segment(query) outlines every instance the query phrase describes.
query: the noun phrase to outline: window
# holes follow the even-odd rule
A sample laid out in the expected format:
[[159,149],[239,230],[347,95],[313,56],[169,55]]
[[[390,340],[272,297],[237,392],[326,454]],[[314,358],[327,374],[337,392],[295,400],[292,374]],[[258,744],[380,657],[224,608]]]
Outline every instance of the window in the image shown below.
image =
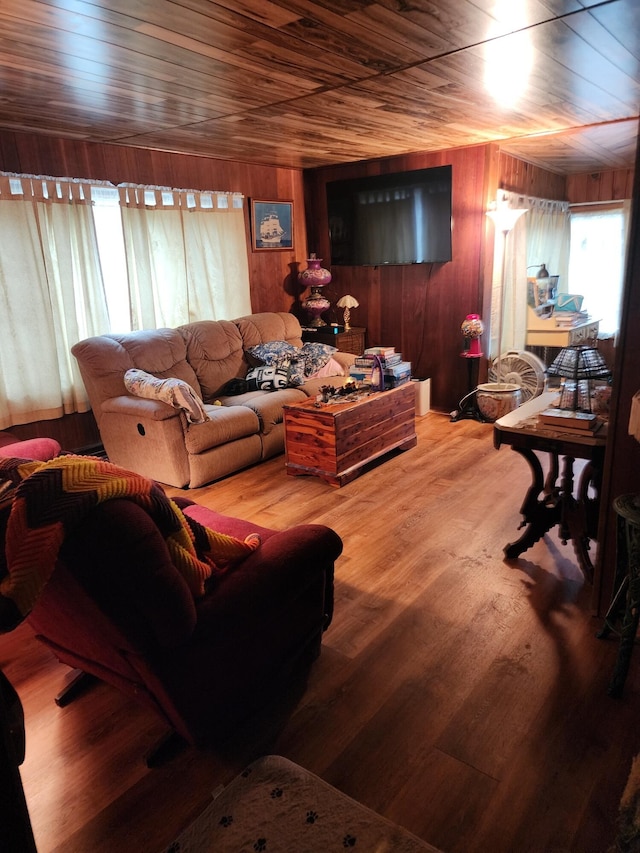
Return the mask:
[[90,181],[0,173],[0,429],[88,410],[87,394],[71,349],[79,340],[93,335],[178,325],[201,319],[231,319],[251,312],[245,219],[242,194],[103,184]]
[[129,303],[127,268],[118,190],[114,188],[91,186],[92,210],[108,313],[110,331],[125,332],[131,331],[131,318]]
[[626,212],[621,206],[613,209],[580,210],[572,209],[570,219],[571,232],[568,280],[568,289],[570,293],[584,295],[583,307],[594,320],[600,320],[599,333],[604,336],[615,335],[618,329],[625,260],[626,236]]

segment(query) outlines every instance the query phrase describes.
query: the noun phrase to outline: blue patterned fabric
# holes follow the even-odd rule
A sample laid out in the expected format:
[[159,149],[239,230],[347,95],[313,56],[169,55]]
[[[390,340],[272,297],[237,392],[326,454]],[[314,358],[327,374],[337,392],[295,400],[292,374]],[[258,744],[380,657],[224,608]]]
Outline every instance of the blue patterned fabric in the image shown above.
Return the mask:
[[304,362],[304,373],[305,377],[309,377],[323,368],[335,352],[337,352],[337,348],[329,345],[317,342],[308,342],[304,344],[299,352]]
[[299,358],[301,354],[301,350],[285,341],[272,341],[251,347],[245,351],[249,361],[254,366],[264,365],[279,366],[284,361],[290,362],[292,359]]

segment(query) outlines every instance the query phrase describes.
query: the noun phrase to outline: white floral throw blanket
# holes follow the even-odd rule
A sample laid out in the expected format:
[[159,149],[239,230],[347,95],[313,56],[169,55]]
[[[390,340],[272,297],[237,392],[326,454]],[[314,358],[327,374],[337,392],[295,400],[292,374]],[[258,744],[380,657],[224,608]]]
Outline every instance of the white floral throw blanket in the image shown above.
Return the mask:
[[188,421],[195,424],[203,423],[209,419],[202,400],[188,383],[176,378],[161,379],[140,369],[128,369],[124,376],[125,386],[130,393],[140,397],[160,400],[174,407],[184,410]]

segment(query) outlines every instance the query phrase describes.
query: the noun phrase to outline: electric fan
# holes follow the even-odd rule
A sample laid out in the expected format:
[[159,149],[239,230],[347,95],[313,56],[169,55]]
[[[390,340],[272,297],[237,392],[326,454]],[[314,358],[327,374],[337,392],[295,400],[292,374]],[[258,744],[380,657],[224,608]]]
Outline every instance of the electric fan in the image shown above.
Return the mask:
[[[521,390],[523,403],[540,395],[544,391],[545,375],[545,366],[543,361],[532,353],[527,351],[509,350],[502,354],[499,359],[495,359],[489,369],[489,382],[512,383],[520,386]],[[498,362],[500,362],[500,375],[498,378]]]

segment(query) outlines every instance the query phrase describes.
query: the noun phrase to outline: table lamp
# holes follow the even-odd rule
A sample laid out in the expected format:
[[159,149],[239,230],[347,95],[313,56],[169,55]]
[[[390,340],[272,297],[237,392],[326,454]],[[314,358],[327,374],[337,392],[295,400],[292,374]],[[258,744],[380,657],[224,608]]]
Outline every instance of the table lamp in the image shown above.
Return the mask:
[[564,347],[553,362],[547,369],[547,375],[561,377],[564,381],[558,408],[566,411],[591,413],[591,381],[597,379],[610,379],[611,373],[600,353],[596,348],[584,345]]
[[359,307],[359,302],[352,296],[347,294],[339,299],[336,304],[339,307],[344,309],[344,315],[343,319],[345,332],[350,330],[350,309]]
[[330,271],[321,266],[322,260],[317,258],[315,253],[311,253],[307,260],[308,268],[298,273],[298,280],[303,288],[310,287],[311,291],[309,296],[301,303],[311,318],[309,326],[317,328],[327,325],[320,315],[330,308],[330,301],[322,294],[322,289],[333,280]]

